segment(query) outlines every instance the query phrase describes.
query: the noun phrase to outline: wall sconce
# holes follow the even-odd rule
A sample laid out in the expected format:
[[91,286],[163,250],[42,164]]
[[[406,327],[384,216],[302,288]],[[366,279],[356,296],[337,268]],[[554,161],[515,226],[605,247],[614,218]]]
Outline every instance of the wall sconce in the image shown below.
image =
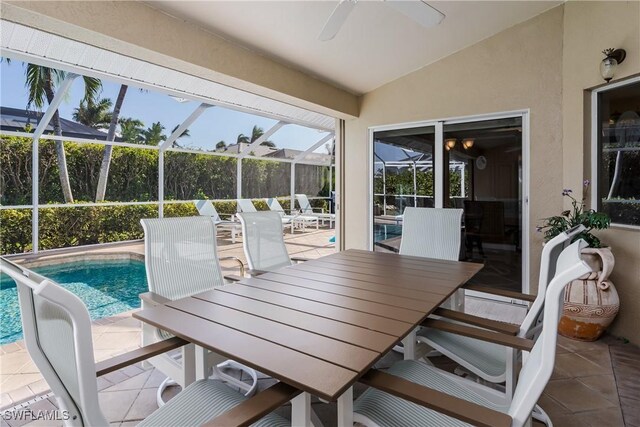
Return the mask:
[[445,147],[447,151],[448,151],[454,148],[457,142],[457,139],[453,138],[449,139],[446,139],[445,142]]
[[615,70],[618,64],[622,63],[626,57],[626,51],[623,49],[616,49],[608,48],[601,52],[606,56],[601,62],[600,67],[600,71],[603,78],[607,83],[614,77]]
[[473,147],[474,143],[474,139],[472,138],[467,138],[462,141],[462,144],[465,149],[469,149]]

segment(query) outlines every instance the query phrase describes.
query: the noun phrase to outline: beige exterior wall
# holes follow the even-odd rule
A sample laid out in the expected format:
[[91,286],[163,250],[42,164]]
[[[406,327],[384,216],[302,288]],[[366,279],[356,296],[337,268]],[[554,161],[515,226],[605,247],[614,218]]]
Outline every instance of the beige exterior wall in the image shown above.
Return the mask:
[[[627,59],[619,68],[616,79],[640,72],[640,2],[569,2],[382,87],[363,96],[360,117],[346,123],[345,169],[345,247],[350,248],[366,248],[368,236],[368,127],[530,108],[530,284],[535,289],[542,241],[542,236],[534,230],[539,219],[559,213],[563,209],[562,188],[578,189],[589,173],[584,166],[589,134],[585,134],[585,94],[585,90],[603,83],[598,71],[602,50],[608,47],[625,48],[628,53]],[[640,344],[640,247],[640,232],[613,228],[601,235],[612,247],[616,256],[616,268],[612,277],[618,288],[622,301],[620,314],[612,329],[613,333]]]
[[346,223],[345,243],[347,248],[366,248],[368,235],[368,143],[368,128],[372,126],[525,109],[530,109],[530,153],[531,171],[530,199],[531,271],[538,271],[542,236],[535,232],[536,219],[556,214],[563,206],[560,193],[562,186],[561,106],[562,96],[562,37],[563,7],[558,7],[380,88],[363,96],[360,119],[347,122],[346,131],[345,209]]
[[[570,2],[565,4],[564,31],[563,79],[563,159],[564,187],[580,191],[583,179],[591,177],[590,158],[591,140],[589,132],[590,107],[589,96],[585,97],[585,90],[601,85],[603,81],[599,72],[599,63],[603,57],[601,51],[605,48],[624,48],[627,52],[627,58],[617,69],[615,80],[640,73],[640,1],[620,2]],[[616,258],[616,264],[611,279],[617,288],[621,301],[620,313],[613,325],[611,332],[640,344],[640,247],[640,230],[614,228],[599,234],[604,243],[610,245]]]
[[4,1],[0,5],[2,18],[81,42],[113,51],[210,80],[341,118],[352,118],[358,115],[358,98],[352,94],[226,40],[189,23],[161,12],[141,2],[125,1]]

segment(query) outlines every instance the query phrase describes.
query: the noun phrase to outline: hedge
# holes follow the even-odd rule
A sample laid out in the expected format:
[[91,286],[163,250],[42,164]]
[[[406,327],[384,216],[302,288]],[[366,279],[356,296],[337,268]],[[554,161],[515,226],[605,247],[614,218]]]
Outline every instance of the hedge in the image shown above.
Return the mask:
[[[158,204],[148,205],[90,206],[81,206],[57,208],[39,208],[39,249],[48,249],[140,239],[144,237],[140,219],[158,217]],[[32,250],[31,209],[2,209],[0,213],[0,249],[2,254],[27,252]],[[198,213],[193,203],[166,203],[164,207],[164,217],[196,216]],[[236,201],[223,201],[214,203],[219,214],[232,214],[236,212]],[[253,201],[258,210],[268,210],[266,202],[262,199]],[[326,207],[325,200],[312,200],[313,206]],[[279,201],[285,210],[289,208],[289,199],[284,198]]]

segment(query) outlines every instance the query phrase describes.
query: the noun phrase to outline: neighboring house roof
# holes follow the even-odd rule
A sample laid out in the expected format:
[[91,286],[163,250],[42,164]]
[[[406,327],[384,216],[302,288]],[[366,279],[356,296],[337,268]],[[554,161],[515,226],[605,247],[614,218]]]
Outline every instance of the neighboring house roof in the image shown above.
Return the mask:
[[[230,154],[238,154],[246,149],[251,144],[243,143],[237,144],[231,144],[224,149],[216,151],[226,152]],[[262,145],[252,148],[251,151],[253,155],[262,157],[269,155],[269,153],[275,150],[274,148]]]
[[[32,130],[36,128],[44,113],[40,112],[16,108],[6,107],[0,107],[0,130],[5,131],[15,131],[24,132],[27,125],[30,125]],[[106,133],[82,124],[67,119],[61,118],[62,135],[67,137],[106,140]],[[53,133],[53,126],[50,122],[45,129],[45,133]],[[121,138],[116,138],[116,141],[121,141]]]
[[[263,157],[280,158],[293,159],[304,151],[286,148],[280,149],[261,145],[252,149],[251,152],[256,156]],[[309,153],[303,160],[308,161],[330,163],[331,157],[330,155],[321,153]],[[231,154],[237,154],[247,148],[251,144],[242,143],[237,144],[232,144],[223,149],[215,150],[219,152],[225,152]]]

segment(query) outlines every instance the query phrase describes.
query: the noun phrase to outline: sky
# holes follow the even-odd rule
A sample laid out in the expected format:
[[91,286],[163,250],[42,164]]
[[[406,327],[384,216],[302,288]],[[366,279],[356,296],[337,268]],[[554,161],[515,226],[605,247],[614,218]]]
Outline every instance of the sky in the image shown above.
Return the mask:
[[[254,124],[262,127],[265,132],[275,124],[276,120],[231,110],[216,106],[206,110],[189,128],[189,137],[180,138],[179,143],[183,146],[213,149],[216,143],[222,140],[229,144],[236,142],[238,134],[242,133],[250,136]],[[183,122],[199,105],[198,101],[179,102],[167,95],[156,92],[146,91],[130,86],[125,97],[120,116],[139,119],[144,123],[145,128],[158,121],[165,127],[167,137],[173,128]],[[28,93],[25,84],[26,63],[13,60],[9,65],[5,60],[0,65],[0,106],[24,109],[27,105]],[[304,151],[328,134],[317,130],[296,125],[287,125],[276,132],[270,139],[279,148],[290,148]],[[61,117],[72,120],[72,114],[78,106],[84,90],[84,82],[79,78],[74,83],[69,93],[59,108]],[[115,103],[120,85],[103,79],[103,87],[99,98],[108,98]],[[316,152],[326,153],[325,147],[320,147]]]

